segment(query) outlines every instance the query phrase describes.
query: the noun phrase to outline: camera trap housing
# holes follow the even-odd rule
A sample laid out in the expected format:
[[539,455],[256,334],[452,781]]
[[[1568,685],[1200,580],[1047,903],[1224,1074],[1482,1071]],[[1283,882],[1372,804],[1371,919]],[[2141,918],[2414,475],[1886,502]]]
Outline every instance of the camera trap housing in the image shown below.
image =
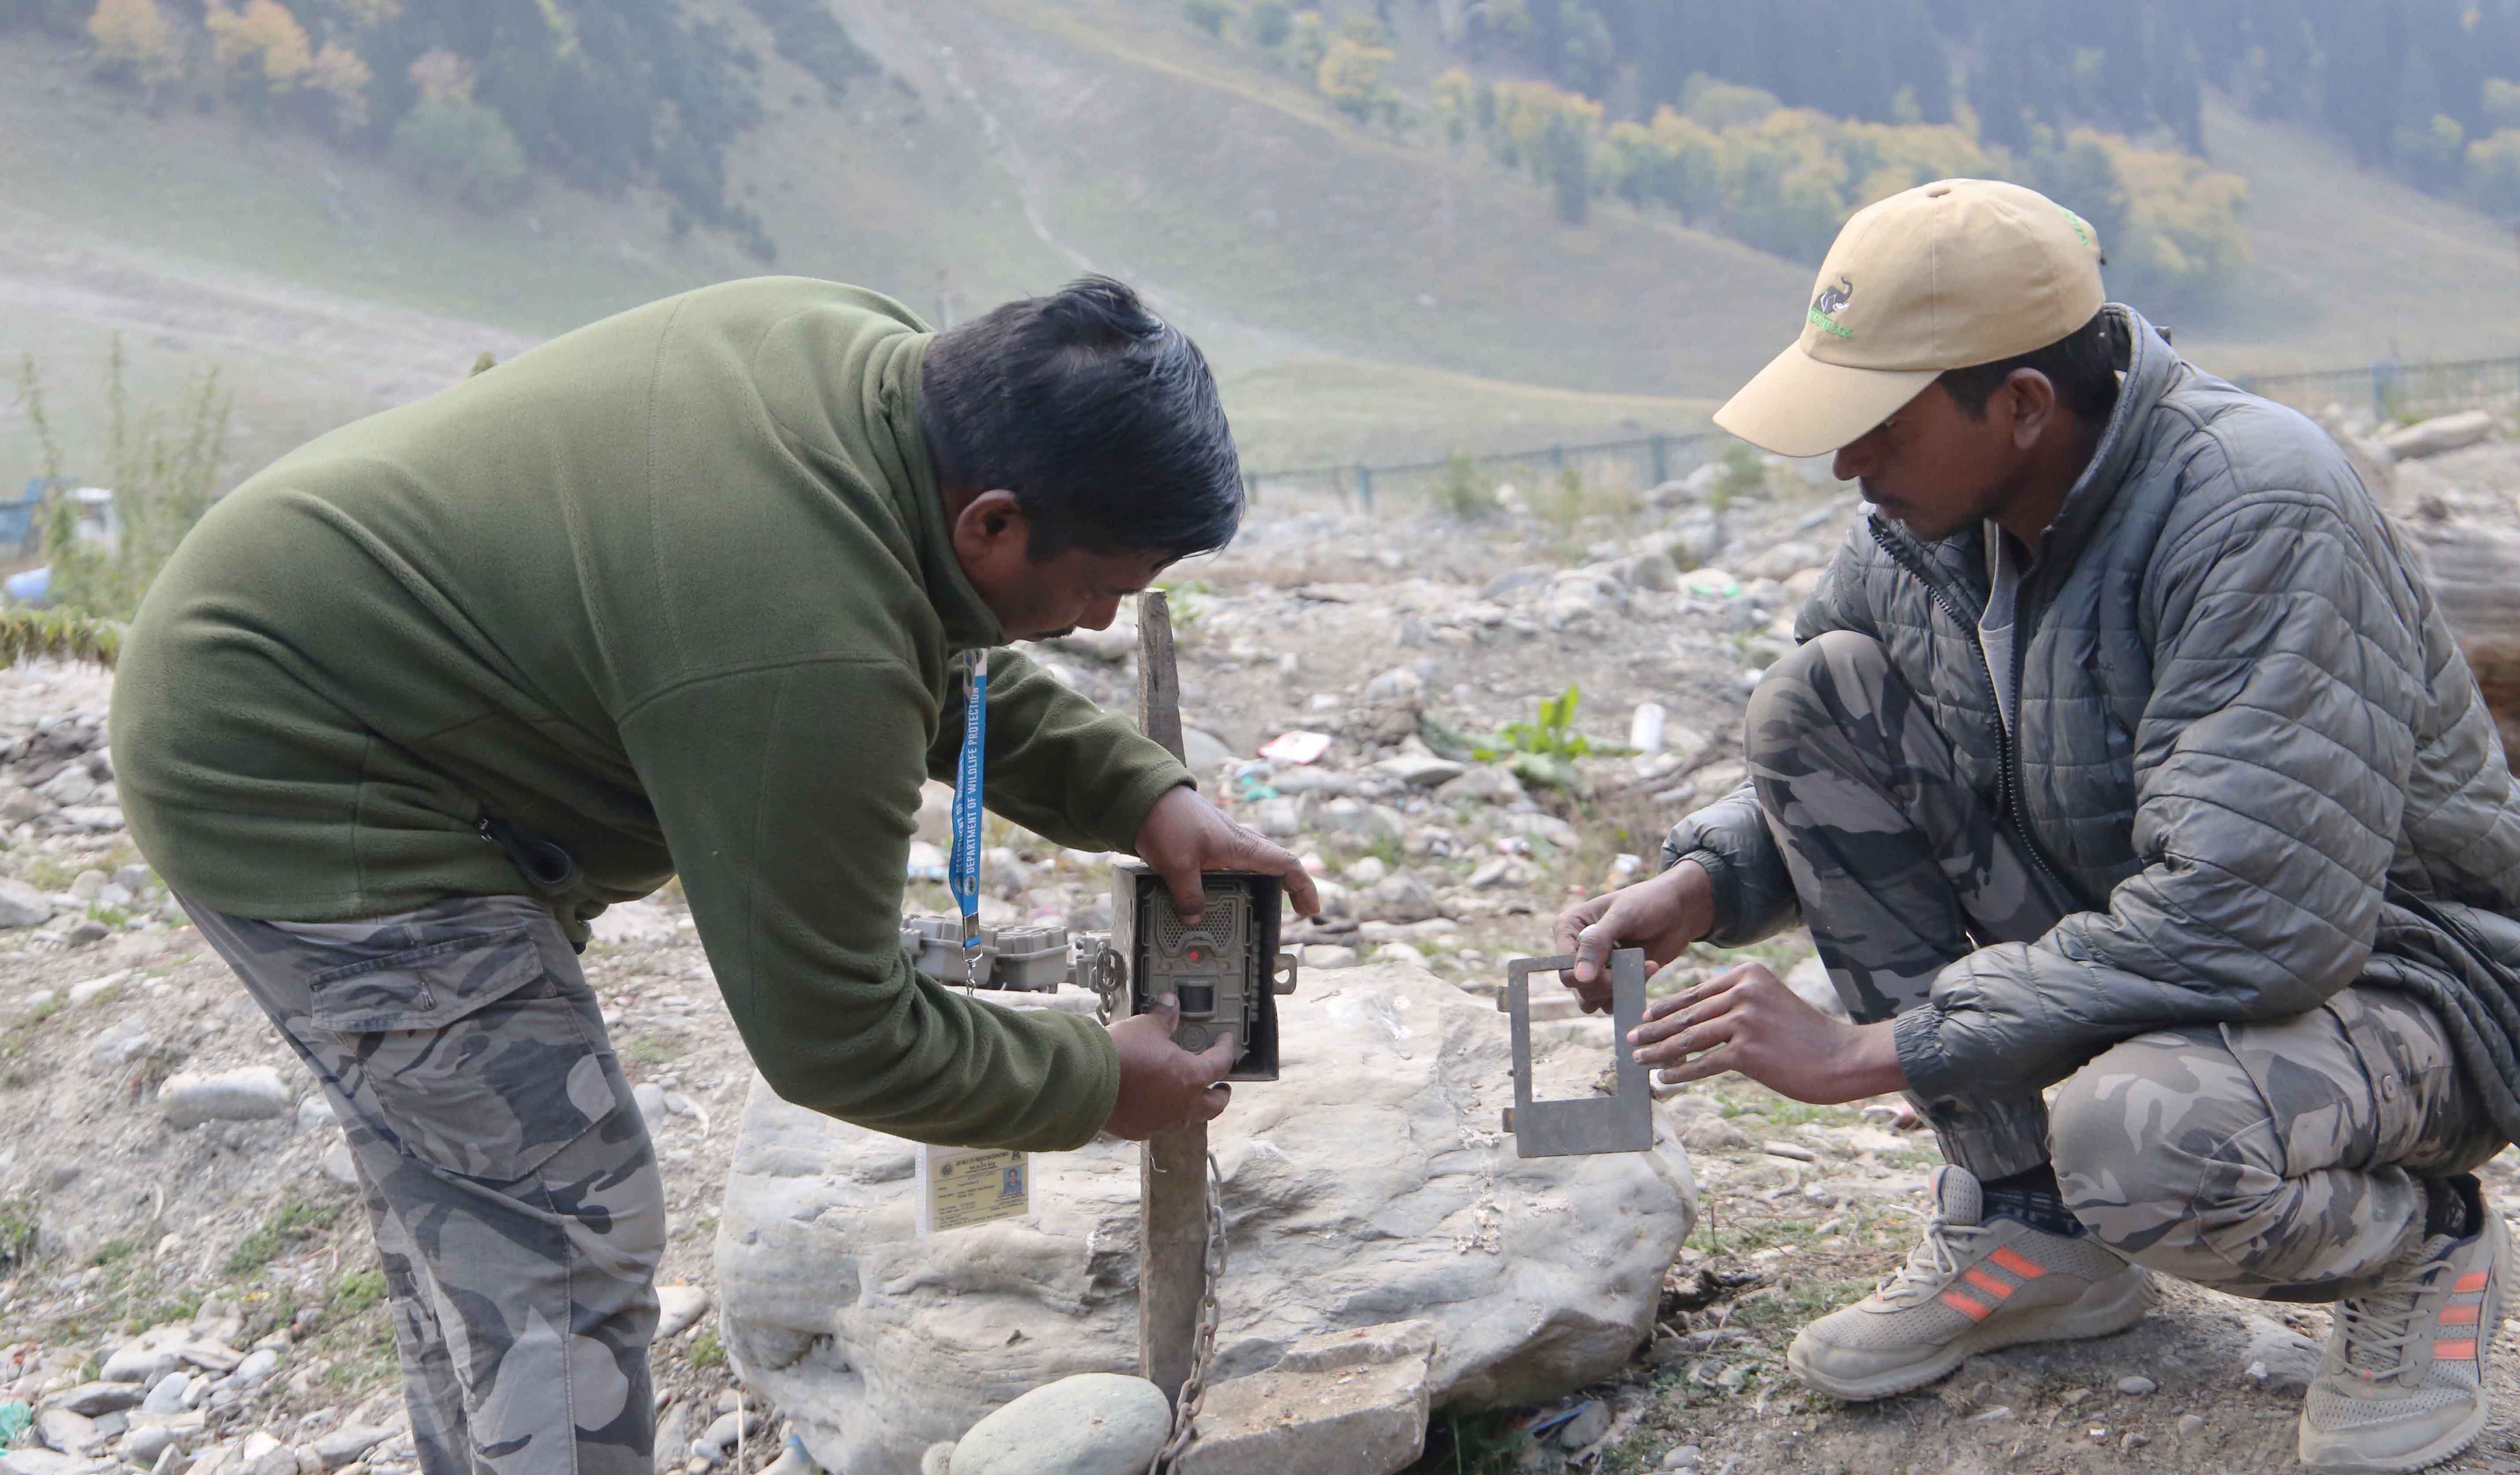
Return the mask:
[[1161,877],[1139,861],[1123,860],[1114,866],[1111,938],[1093,982],[1115,1015],[1124,994],[1128,1015],[1149,1012],[1166,993],[1177,997],[1182,1018],[1172,1038],[1185,1050],[1201,1052],[1229,1034],[1239,1043],[1227,1081],[1273,1081],[1279,1078],[1279,1034],[1276,998],[1295,991],[1297,966],[1293,953],[1280,951],[1282,882],[1277,874],[1228,871],[1203,873],[1206,912],[1195,926],[1183,921]]

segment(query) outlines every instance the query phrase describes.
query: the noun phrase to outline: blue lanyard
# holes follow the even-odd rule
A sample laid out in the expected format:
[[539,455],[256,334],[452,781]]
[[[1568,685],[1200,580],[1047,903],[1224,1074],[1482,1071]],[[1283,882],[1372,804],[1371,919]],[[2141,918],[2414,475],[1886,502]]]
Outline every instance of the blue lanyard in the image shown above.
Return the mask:
[[958,767],[952,816],[954,839],[947,879],[963,916],[967,974],[975,985],[981,943],[978,919],[988,677],[986,650],[968,651],[964,665],[966,704],[965,733]]

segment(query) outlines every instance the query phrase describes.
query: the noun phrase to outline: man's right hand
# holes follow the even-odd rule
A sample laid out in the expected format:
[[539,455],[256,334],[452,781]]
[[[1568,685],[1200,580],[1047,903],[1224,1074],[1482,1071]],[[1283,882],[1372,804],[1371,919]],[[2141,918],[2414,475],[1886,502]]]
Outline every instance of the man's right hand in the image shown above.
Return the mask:
[[1230,1088],[1220,1081],[1231,1069],[1240,1043],[1230,1035],[1196,1055],[1179,1047],[1171,1038],[1179,1023],[1178,1000],[1167,994],[1153,1010],[1112,1023],[1108,1028],[1119,1055],[1120,1081],[1117,1099],[1103,1130],[1126,1140],[1143,1140],[1154,1135],[1212,1120],[1223,1112],[1230,1098]]
[[1710,931],[1714,923],[1712,885],[1706,871],[1694,861],[1684,861],[1656,876],[1570,908],[1557,918],[1554,929],[1555,952],[1575,956],[1577,963],[1560,977],[1577,994],[1584,1012],[1609,1010],[1610,991],[1606,968],[1608,955],[1617,948],[1642,947],[1650,967],[1658,970]]

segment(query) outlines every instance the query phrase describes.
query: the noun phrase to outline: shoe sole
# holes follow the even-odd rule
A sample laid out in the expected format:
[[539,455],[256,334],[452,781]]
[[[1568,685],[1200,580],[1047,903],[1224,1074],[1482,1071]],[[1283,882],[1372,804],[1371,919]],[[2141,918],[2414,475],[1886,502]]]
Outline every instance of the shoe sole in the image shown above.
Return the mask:
[[1799,1336],[1788,1348],[1787,1361],[1794,1373],[1810,1387],[1848,1402],[1868,1402],[1912,1391],[1949,1376],[1972,1356],[2017,1345],[2056,1341],[2085,1340],[2122,1332],[2145,1318],[2157,1299],[2148,1274],[2133,1266],[2090,1288],[2079,1301],[2055,1313],[2013,1324],[1983,1324],[1945,1345],[1931,1360],[1854,1381],[1834,1378],[1811,1366]]
[[[2296,1450],[2302,1464],[2321,1475],[2408,1475],[2447,1461],[2465,1452],[2480,1438],[2490,1420],[2492,1408],[2490,1382],[2474,1412],[2453,1429],[2418,1451],[2390,1459],[2362,1459],[2332,1450],[2324,1460],[2314,1452],[2304,1413]],[[2488,1202],[2488,1233],[2494,1237],[2496,1248],[2493,1293],[2477,1329],[2478,1338],[2490,1346],[2504,1317],[2504,1276],[2510,1272],[2514,1245],[2498,1211]]]

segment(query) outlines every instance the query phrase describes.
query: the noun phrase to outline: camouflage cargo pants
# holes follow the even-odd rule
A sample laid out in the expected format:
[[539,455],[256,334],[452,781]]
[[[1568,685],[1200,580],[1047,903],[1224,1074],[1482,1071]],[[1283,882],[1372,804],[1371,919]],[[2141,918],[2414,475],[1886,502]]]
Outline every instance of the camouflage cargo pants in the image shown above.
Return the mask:
[[[2051,1160],[2075,1214],[2106,1242],[2147,1268],[2245,1295],[2321,1300],[2356,1292],[2421,1237],[2425,1199],[2418,1183],[2474,1168],[2504,1145],[2467,1100],[2447,1037],[2427,1007],[2401,993],[2355,986],[2315,1011],[2281,1023],[2160,1029],[2103,1051],[2055,1091],[1917,1102],[1951,1160],[1982,1177],[2002,1177]],[[2039,938],[2062,913],[1991,807],[1960,781],[1952,751],[1873,640],[1836,631],[1805,645],[1771,669],[1752,699],[1745,729],[1753,783],[1835,988],[1857,1022],[1879,1022],[1924,1003],[1941,968],[1982,945]]]
[[343,1126],[385,1274],[413,1432],[423,1475],[652,1475],[653,1408],[647,1355],[658,1304],[652,1284],[666,1233],[662,1191],[649,1138],[573,953],[547,909],[525,898],[454,898],[416,912],[354,922],[311,924],[252,920],[187,905],[196,922],[312,1070]]

